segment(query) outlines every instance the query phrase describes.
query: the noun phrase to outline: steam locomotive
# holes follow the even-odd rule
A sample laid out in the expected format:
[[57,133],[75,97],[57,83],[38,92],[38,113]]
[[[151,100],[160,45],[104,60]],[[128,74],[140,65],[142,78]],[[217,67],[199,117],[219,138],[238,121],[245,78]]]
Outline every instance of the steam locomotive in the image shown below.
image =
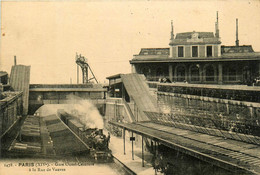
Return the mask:
[[58,115],[63,122],[90,148],[90,154],[93,159],[97,162],[110,162],[112,159],[111,151],[108,147],[108,146],[110,139],[110,135],[107,136],[104,134],[102,129],[92,128],[88,128],[83,124],[81,122],[76,116],[68,113],[62,110],[58,110]]

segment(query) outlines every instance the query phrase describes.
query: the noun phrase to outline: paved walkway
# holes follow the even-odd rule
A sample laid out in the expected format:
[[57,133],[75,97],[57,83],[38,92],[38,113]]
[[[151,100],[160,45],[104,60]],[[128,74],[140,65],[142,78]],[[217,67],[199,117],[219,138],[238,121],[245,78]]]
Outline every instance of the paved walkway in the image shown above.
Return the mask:
[[[124,155],[123,144],[123,138],[116,137],[112,135],[111,136],[109,147],[112,151],[113,156],[123,163],[126,166],[134,172],[139,175],[151,175],[155,174],[155,170],[153,169],[151,161],[152,159],[152,154],[146,151],[144,151],[144,167],[142,167],[142,158],[141,160],[142,152],[141,147],[138,147],[135,143],[134,146],[134,160],[132,160],[132,144],[129,140],[129,137],[126,131],[126,141],[125,143],[126,155]],[[157,172],[157,175],[161,174]]]

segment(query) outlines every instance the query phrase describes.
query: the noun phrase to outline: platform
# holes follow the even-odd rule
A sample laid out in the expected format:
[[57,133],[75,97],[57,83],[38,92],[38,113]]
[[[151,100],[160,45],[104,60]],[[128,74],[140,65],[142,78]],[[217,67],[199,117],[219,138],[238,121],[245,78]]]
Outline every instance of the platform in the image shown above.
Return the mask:
[[123,128],[127,130],[143,136],[154,140],[171,148],[187,154],[222,168],[235,172],[241,172],[247,174],[260,174],[260,147],[256,145],[233,140],[225,139],[220,137],[208,135],[186,130],[176,128],[153,123],[151,122],[127,123],[110,122],[110,124]]
[[[142,165],[141,152],[141,148],[136,146],[135,144],[134,149],[134,160],[132,160],[132,153],[130,140],[125,142],[126,150],[124,155],[123,144],[123,138],[116,137],[112,135],[111,136],[109,147],[110,148],[115,159],[116,159],[134,174],[143,175],[150,174],[154,174],[154,169],[151,162],[152,158],[152,154],[148,152],[145,151],[144,154],[144,168]],[[157,174],[159,175],[158,171]]]

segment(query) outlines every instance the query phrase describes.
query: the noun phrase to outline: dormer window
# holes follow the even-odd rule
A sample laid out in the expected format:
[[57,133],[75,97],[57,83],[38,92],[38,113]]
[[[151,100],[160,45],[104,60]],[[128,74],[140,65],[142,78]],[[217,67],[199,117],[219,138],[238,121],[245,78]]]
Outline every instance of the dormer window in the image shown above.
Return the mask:
[[212,46],[207,46],[206,49],[206,53],[207,57],[212,57],[213,56],[212,53]]
[[198,57],[198,46],[192,46],[192,57]]
[[178,46],[178,57],[184,57],[184,47],[182,46]]

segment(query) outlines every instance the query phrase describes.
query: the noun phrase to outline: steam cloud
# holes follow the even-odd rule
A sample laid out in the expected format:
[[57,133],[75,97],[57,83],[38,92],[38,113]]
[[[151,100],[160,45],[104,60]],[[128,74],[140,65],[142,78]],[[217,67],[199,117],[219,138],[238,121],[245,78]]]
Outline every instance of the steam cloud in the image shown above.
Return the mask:
[[94,128],[103,129],[104,126],[103,119],[98,110],[90,101],[82,99],[76,96],[72,95],[68,95],[67,98],[66,103],[68,104],[48,104],[41,107],[38,111],[41,117],[42,116],[46,116],[50,115],[57,114],[58,109],[62,109],[66,112],[76,117],[80,120],[82,124],[89,128]]
[[89,101],[88,100],[84,100],[78,97],[73,95],[69,95],[68,97],[70,102],[72,105],[68,108],[64,109],[66,112],[75,116],[78,117],[82,124],[89,128],[94,128],[103,129],[104,126],[103,119],[96,107]]

